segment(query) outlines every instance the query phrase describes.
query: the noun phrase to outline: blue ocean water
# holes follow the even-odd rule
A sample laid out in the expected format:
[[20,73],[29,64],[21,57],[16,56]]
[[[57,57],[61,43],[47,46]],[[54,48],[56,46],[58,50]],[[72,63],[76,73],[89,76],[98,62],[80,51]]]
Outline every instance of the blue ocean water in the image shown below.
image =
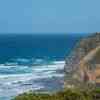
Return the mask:
[[46,90],[50,91],[53,90],[57,90],[62,89],[63,85],[63,78],[64,74],[63,70],[64,68],[64,61],[65,57],[69,54],[77,42],[87,34],[80,34],[0,34],[0,100],[9,100],[14,96],[27,91],[32,90]]

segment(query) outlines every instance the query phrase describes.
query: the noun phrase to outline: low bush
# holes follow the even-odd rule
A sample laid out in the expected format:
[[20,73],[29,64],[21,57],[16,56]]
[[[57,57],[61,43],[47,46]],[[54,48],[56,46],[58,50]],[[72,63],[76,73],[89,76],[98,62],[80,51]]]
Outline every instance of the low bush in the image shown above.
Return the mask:
[[99,93],[100,95],[100,89],[97,89],[93,91],[88,91],[76,89],[67,89],[67,90],[56,92],[58,93],[51,93],[53,94],[49,93],[35,93],[31,92],[22,94],[18,96],[17,96],[13,99],[11,100],[94,100],[94,97],[96,93]]

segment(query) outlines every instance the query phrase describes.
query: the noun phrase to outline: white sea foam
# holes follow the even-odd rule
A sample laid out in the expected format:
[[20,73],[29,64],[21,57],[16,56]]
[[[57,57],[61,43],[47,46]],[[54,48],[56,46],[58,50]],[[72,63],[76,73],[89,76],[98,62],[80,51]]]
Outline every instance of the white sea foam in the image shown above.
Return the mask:
[[20,58],[16,59],[12,59],[17,62],[17,61],[20,62],[29,62],[30,59]]
[[[11,69],[12,68],[23,69],[28,68],[28,66],[18,65],[12,65],[8,66],[10,65],[0,64],[0,69]],[[17,68],[17,67],[18,67],[19,68]]]
[[57,76],[58,75],[59,77],[59,75],[54,73],[58,70],[62,70],[64,67],[64,61],[54,61],[56,62],[52,62],[54,63],[50,65],[34,66],[33,67],[23,66],[18,65],[12,66],[6,66],[3,64],[0,65],[0,69],[3,68],[3,69],[10,68],[16,68],[20,70],[22,69],[23,70],[31,68],[33,69],[31,69],[32,71],[32,72],[25,74],[27,73],[19,74],[8,74],[10,75],[6,74],[2,75],[1,73],[0,77],[0,81],[2,79],[7,79],[5,80],[10,79],[14,79],[15,77],[15,80],[27,80],[28,78],[28,80],[32,78],[35,79],[39,78],[43,78]]
[[[64,61],[54,61],[49,64],[45,64],[45,63],[41,65],[37,65],[29,66],[19,65],[16,63],[12,64],[10,63],[4,64],[0,64],[0,71],[5,72],[5,69],[8,73],[10,71],[14,73],[7,74],[7,73],[2,74],[1,72],[0,77],[0,95],[2,95],[6,93],[5,91],[9,92],[8,93],[8,97],[11,96],[31,90],[36,90],[45,88],[45,86],[44,85],[37,82],[36,84],[35,81],[35,80],[39,80],[42,79],[40,80],[44,79],[43,80],[55,77],[59,77],[59,78],[64,76],[63,73],[58,73],[55,71],[59,70],[63,70],[64,66]],[[37,61],[36,59],[36,62],[40,62],[44,61],[42,59],[38,59]],[[17,73],[15,74],[14,72],[20,72],[22,73]],[[21,60],[20,58],[19,60]],[[41,82],[42,84],[42,81]]]
[[55,61],[51,64],[47,65],[38,66],[32,69],[35,71],[45,71],[50,70],[48,71],[52,70],[63,69],[64,67],[64,61]]
[[55,61],[52,63],[57,64],[64,64],[66,62],[64,61]]
[[35,59],[35,62],[43,62],[45,60],[41,59]]
[[17,67],[17,65],[10,65],[0,64],[0,68],[4,68],[2,69],[6,68],[10,68]]

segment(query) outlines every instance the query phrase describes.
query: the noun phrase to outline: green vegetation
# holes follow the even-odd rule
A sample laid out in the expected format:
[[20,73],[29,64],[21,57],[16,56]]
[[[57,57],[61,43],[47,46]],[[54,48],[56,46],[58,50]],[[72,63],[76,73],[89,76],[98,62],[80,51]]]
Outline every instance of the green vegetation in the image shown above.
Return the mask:
[[96,89],[93,91],[88,91],[76,89],[69,89],[55,93],[51,94],[49,93],[35,93],[31,92],[22,94],[18,96],[11,100],[94,100],[95,97],[97,93],[100,94],[100,89]]

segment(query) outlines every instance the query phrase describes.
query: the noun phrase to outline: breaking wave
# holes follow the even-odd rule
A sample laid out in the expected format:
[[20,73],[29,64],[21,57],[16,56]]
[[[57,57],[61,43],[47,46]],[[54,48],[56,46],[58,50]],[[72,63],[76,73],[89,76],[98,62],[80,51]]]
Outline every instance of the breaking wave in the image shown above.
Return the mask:
[[7,62],[4,64],[0,64],[0,96],[6,93],[7,92],[8,92],[7,96],[10,97],[18,94],[21,93],[31,90],[39,90],[50,89],[50,91],[53,86],[53,89],[58,87],[57,84],[59,85],[61,80],[60,78],[64,79],[61,77],[63,77],[64,61],[59,61],[51,60],[53,61],[41,59],[24,59],[18,58],[20,59],[13,60],[13,62]]

